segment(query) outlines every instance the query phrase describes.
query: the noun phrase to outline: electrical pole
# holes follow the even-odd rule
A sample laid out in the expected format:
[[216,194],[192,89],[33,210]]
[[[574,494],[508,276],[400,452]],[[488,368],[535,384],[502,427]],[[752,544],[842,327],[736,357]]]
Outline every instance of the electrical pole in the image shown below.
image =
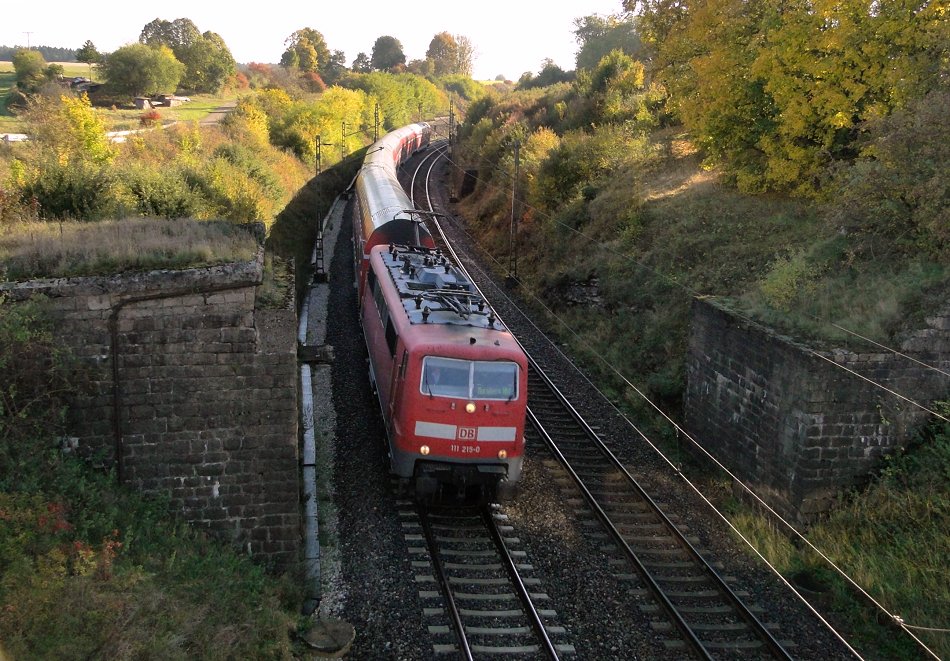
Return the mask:
[[448,139],[450,147],[449,148],[451,153],[451,146],[453,141],[454,129],[454,96],[450,96],[449,117]]
[[30,37],[33,32],[31,31],[24,31],[24,35],[25,33],[27,37],[27,50],[30,50]]
[[341,127],[341,141],[340,145],[341,151],[341,161],[345,160],[346,154],[346,147],[345,143],[346,133],[346,122],[342,120]]
[[514,141],[514,176],[512,182],[512,193],[511,214],[509,240],[509,277],[517,282],[517,254],[518,248],[517,244],[518,224],[516,214],[516,187],[519,175],[520,163],[520,141]]
[[322,136],[319,134],[316,138],[316,157],[315,161],[316,165],[316,174],[318,177],[321,173],[322,161]]
[[379,104],[376,102],[374,110],[374,143],[378,141],[379,137]]

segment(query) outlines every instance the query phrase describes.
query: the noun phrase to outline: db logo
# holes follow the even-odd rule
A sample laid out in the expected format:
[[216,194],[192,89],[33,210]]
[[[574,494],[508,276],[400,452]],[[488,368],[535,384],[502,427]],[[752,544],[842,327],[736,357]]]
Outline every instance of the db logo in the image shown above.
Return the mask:
[[471,427],[459,427],[458,432],[458,439],[464,441],[472,441],[476,440],[477,434],[477,428]]

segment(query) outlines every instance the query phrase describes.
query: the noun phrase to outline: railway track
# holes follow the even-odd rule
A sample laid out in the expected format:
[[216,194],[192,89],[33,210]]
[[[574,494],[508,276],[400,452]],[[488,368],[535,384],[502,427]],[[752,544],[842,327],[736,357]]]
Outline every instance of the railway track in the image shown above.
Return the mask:
[[[636,582],[654,604],[643,608],[655,612],[652,628],[667,635],[666,646],[686,649],[699,658],[733,657],[790,659],[791,641],[779,641],[773,631],[745,601],[748,595],[732,589],[729,578],[721,575],[718,568],[704,558],[695,538],[691,539],[644,489],[602,441],[593,426],[584,420],[526,349],[532,366],[529,375],[529,411],[528,440],[530,447],[546,448],[564,471],[577,494],[577,512],[589,529],[597,528],[605,539],[604,548],[612,552],[615,571],[619,579]],[[430,210],[434,211],[427,184],[441,150],[435,148],[417,168],[412,181],[426,166],[423,193]],[[442,241],[457,263],[462,263],[449,244],[437,221],[432,220]]]
[[533,568],[524,561],[524,552],[509,547],[518,543],[506,524],[504,514],[490,507],[442,509],[436,510],[404,502],[400,514],[417,581],[421,584],[420,596],[427,605],[424,614],[429,622],[428,629],[433,638],[433,652],[438,655],[453,655],[465,659],[489,658],[499,656],[521,656],[533,658],[557,659],[574,654],[574,647],[565,641],[567,634],[562,626],[551,624],[557,617],[555,610],[536,608],[535,603],[547,600],[547,595],[538,591],[540,580],[529,576]]
[[581,494],[583,503],[607,534],[606,548],[622,558],[635,574],[625,573],[623,564],[619,565],[621,579],[638,581],[658,605],[657,615],[666,616],[654,622],[654,629],[678,636],[666,642],[669,647],[684,645],[701,658],[746,656],[789,659],[789,642],[781,642],[744,601],[745,595],[735,591],[713,565],[707,561],[686,532],[680,528],[646,492],[553,383],[535,364],[529,372],[529,443],[543,444],[557,460]]

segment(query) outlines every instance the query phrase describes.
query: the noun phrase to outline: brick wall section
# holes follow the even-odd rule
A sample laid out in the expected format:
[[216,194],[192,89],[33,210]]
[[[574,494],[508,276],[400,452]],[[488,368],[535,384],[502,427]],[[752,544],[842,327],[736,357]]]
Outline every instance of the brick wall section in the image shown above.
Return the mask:
[[[805,523],[829,508],[840,493],[865,482],[885,454],[905,445],[928,414],[817,356],[806,347],[735,316],[708,300],[696,299],[692,305],[685,403],[685,428],[707,450],[781,513]],[[839,364],[925,405],[950,396],[950,378],[889,352],[859,354],[841,350],[819,352]],[[926,320],[927,327],[908,336],[899,348],[903,353],[950,372],[950,310]]]
[[[256,290],[263,273],[263,251],[252,261],[205,268],[98,277],[48,280],[0,285],[0,292],[17,301],[40,293],[48,298],[60,338],[86,365],[86,392],[72,404],[70,427],[85,452],[103,452],[108,462],[118,454],[121,481],[143,492],[165,494],[185,519],[235,544],[267,565],[281,568],[296,560],[300,535],[297,440],[296,317],[292,303],[282,310],[255,310]],[[118,442],[114,417],[113,341],[118,370]]]

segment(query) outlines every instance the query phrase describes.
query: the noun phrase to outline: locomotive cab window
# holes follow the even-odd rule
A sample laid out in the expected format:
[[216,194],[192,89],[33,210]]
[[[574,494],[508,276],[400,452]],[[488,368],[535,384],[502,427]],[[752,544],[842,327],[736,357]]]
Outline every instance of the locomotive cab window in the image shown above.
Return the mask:
[[510,400],[516,398],[518,393],[518,365],[510,362],[470,361],[428,356],[424,360],[421,381],[421,392],[426,395],[482,400]]

